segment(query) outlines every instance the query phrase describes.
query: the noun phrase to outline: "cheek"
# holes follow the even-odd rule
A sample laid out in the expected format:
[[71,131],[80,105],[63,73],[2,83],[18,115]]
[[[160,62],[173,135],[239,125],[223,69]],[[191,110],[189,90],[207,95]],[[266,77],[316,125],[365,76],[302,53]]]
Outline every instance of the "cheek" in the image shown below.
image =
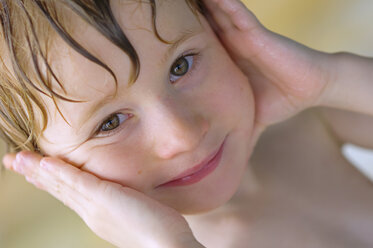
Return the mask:
[[[95,175],[102,179],[118,183],[124,186],[127,186],[140,191],[145,191],[147,187],[144,183],[150,181],[146,177],[145,162],[142,158],[144,157],[141,150],[135,149],[136,145],[123,147],[121,144],[111,144],[106,146],[102,146],[84,151],[82,150],[68,157],[72,160],[82,159],[82,156],[86,158],[82,169]],[[86,157],[88,153],[90,157]]]
[[248,79],[236,65],[227,58],[225,63],[211,71],[212,76],[208,85],[210,89],[208,93],[209,97],[206,97],[207,100],[212,112],[219,116],[223,122],[230,126],[245,125],[250,128],[254,120],[255,110],[254,95]]

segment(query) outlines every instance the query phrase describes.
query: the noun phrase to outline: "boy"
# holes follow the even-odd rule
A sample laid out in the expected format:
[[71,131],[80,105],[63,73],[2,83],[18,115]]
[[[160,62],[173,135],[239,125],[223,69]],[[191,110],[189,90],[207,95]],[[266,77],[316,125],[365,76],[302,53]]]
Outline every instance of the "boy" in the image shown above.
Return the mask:
[[[73,133],[75,118],[85,111],[72,103],[58,102],[62,113],[72,113],[64,123],[57,113],[39,141],[41,153],[57,156],[90,173],[83,172],[58,160],[24,152],[19,154],[13,168],[23,173],[38,186],[48,191],[74,209],[98,235],[119,246],[137,247],[155,245],[197,247],[196,240],[208,247],[287,247],[291,246],[314,247],[371,246],[370,235],[357,236],[355,223],[364,224],[369,232],[372,201],[368,196],[372,186],[342,158],[335,137],[343,137],[338,132],[342,127],[330,116],[325,120],[322,114],[329,113],[345,119],[347,114],[328,109],[312,109],[267,131],[258,145],[249,167],[246,163],[259,136],[268,125],[281,121],[311,106],[331,106],[372,114],[366,104],[369,99],[363,94],[369,91],[369,84],[364,85],[370,61],[347,55],[327,55],[310,50],[265,30],[238,1],[219,1],[219,8],[212,2],[205,2],[213,15],[210,19],[231,56],[248,78],[248,82],[230,61],[202,19],[203,34],[181,45],[184,50],[192,49],[200,58],[187,54],[175,61],[171,70],[175,87],[162,86],[162,69],[153,63],[166,52],[166,48],[147,37],[128,31],[129,36],[139,48],[140,57],[151,58],[143,64],[145,73],[141,74],[130,92],[118,87],[118,97],[111,98],[105,113],[117,105],[126,110],[116,111],[98,129],[104,133],[135,117],[129,125],[130,131],[121,130],[105,139],[95,140],[79,138],[79,130]],[[60,76],[67,92],[84,93],[78,99],[90,97],[90,89],[104,94],[113,82],[106,83],[106,75],[68,50],[67,62],[60,54],[56,67],[63,71]],[[89,42],[93,34],[88,29],[80,41],[101,57],[117,75],[130,75],[121,71],[129,67],[110,45],[98,40],[100,47]],[[203,175],[213,163],[208,163],[195,174],[169,184],[175,174],[211,158],[215,154],[217,167]],[[362,78],[358,81],[365,92],[349,90],[347,76],[353,76],[358,67]],[[170,209],[129,189],[135,189],[183,213],[195,237],[177,214]],[[178,13],[180,20],[175,26],[184,24],[182,14],[187,6],[178,2],[167,11],[164,4],[165,13]],[[76,90],[79,82],[91,82],[102,77],[101,84],[81,85],[87,92]],[[334,76],[347,69],[340,70],[348,62],[348,75],[339,80]],[[198,29],[197,22],[188,22],[188,30]],[[10,168],[14,156],[5,157],[5,164]],[[341,95],[347,87],[346,94],[354,101],[346,101]],[[178,32],[168,26],[166,36]],[[158,214],[148,215],[148,208],[157,210]],[[139,230],[149,238],[139,237]],[[79,64],[82,74],[74,70]],[[129,206],[129,200],[133,201],[136,208]],[[137,195],[130,199],[124,193]],[[21,167],[21,159],[29,161]],[[107,180],[102,182],[91,174]],[[41,159],[44,169],[37,166]],[[251,86],[255,97],[255,107],[251,91]],[[140,16],[132,23],[139,24]],[[343,238],[332,238],[340,233]],[[133,112],[126,116],[127,108]],[[237,192],[227,204],[222,205]],[[332,67],[336,60],[340,65]],[[127,81],[118,77],[118,82]],[[130,23],[127,19],[120,24]],[[70,69],[65,62],[72,64]]]

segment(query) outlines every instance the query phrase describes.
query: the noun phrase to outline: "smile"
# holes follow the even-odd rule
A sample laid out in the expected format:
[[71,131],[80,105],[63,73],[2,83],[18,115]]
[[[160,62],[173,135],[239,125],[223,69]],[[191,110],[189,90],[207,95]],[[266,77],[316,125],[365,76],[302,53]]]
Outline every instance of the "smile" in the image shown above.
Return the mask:
[[200,181],[215,170],[218,166],[221,160],[221,159],[223,152],[226,138],[218,150],[211,156],[204,162],[188,170],[180,175],[174,179],[158,186],[155,188],[164,187],[183,186],[190,185],[196,183]]

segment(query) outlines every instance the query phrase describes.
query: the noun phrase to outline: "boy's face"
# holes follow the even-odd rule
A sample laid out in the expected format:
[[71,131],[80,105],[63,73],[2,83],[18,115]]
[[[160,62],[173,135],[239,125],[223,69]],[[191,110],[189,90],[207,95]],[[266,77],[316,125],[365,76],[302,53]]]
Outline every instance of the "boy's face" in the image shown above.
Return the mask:
[[[45,98],[49,113],[49,122],[39,145],[44,153],[61,157],[103,179],[107,179],[143,192],[149,196],[166,204],[185,214],[205,211],[220,206],[231,198],[236,191],[248,162],[254,142],[252,135],[254,120],[254,100],[248,80],[230,58],[218,40],[205,19],[201,16],[201,25],[183,0],[159,1],[157,12],[157,26],[161,37],[167,40],[173,40],[186,33],[192,33],[191,37],[181,42],[176,49],[170,50],[171,46],[160,42],[152,30],[151,11],[148,4],[139,5],[125,1],[112,1],[112,6],[117,19],[139,56],[141,67],[139,78],[131,88],[126,87],[130,74],[131,63],[128,57],[122,51],[77,18],[76,25],[83,28],[75,30],[76,40],[113,70],[118,80],[118,95],[112,98],[116,86],[114,80],[107,71],[79,55],[61,41],[57,41],[55,58],[52,62],[52,66],[65,87],[69,98],[86,101],[82,103],[58,101],[59,108],[70,125],[65,122],[50,99]],[[199,182],[187,186],[157,187],[198,164],[219,147],[225,139],[225,144],[220,163],[214,171]],[[179,63],[182,73],[169,73],[172,69],[177,71],[173,63],[183,55],[188,55]],[[116,113],[100,132],[96,132],[109,117]],[[195,56],[189,54],[200,54]]]

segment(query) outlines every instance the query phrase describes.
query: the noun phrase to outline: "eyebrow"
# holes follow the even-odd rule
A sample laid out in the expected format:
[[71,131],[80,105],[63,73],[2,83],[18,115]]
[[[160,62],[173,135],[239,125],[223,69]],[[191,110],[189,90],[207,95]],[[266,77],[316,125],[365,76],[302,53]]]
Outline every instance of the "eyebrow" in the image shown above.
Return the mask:
[[169,59],[175,52],[179,47],[180,45],[184,43],[188,40],[197,35],[203,32],[203,28],[197,30],[193,30],[189,29],[183,31],[180,36],[176,41],[171,44],[169,49],[167,51],[164,56],[160,61],[160,63],[165,64]]
[[[201,28],[197,30],[188,29],[183,31],[182,31],[180,36],[178,37],[176,41],[171,43],[169,48],[164,55],[160,60],[160,64],[165,64],[176,51],[180,46],[182,44],[193,37],[196,36],[204,31],[204,30],[205,29]],[[87,121],[97,110],[101,108],[115,99],[115,95],[118,95],[116,94],[109,94],[104,97],[104,98],[97,102],[92,105],[78,122],[78,127],[77,131],[78,131],[83,127],[83,123]],[[96,132],[96,129],[91,132]]]
[[[84,116],[78,120],[78,126],[77,133],[84,125],[84,124],[96,111],[112,101],[114,98],[114,94],[111,94],[107,95],[102,99],[99,101],[94,103],[86,112],[87,113],[82,115]],[[94,132],[96,132],[96,130],[91,131]],[[105,117],[106,119],[106,116]]]

